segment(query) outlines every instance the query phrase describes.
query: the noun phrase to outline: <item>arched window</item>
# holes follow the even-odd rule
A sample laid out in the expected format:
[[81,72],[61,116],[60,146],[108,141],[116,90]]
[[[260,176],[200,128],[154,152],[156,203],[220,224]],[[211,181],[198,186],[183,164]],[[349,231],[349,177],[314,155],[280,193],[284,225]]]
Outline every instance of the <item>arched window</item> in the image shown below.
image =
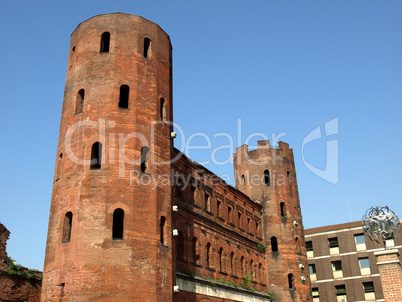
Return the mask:
[[286,215],[286,213],[285,204],[286,203],[282,202],[280,204],[280,209],[281,217],[287,216]]
[[109,52],[110,42],[110,34],[109,32],[105,32],[101,35],[100,52]]
[[80,89],[77,94],[76,99],[76,103],[75,114],[78,114],[82,112],[83,110],[83,104],[85,95],[85,91],[84,89]]
[[288,274],[288,283],[289,289],[293,289],[294,287],[294,278],[292,273]]
[[222,246],[219,250],[219,271],[223,272],[224,271],[223,262],[223,249]]
[[271,183],[270,178],[270,174],[269,170],[265,170],[264,173],[264,182],[266,186],[270,186]]
[[143,54],[144,58],[152,59],[151,58],[151,40],[149,38],[145,38],[144,41],[144,52]]
[[262,265],[260,262],[258,269],[258,278],[261,284],[262,282],[263,284],[264,279],[263,278],[263,270]]
[[254,281],[255,277],[254,279],[255,275],[254,277],[253,262],[253,260],[251,259],[249,263],[249,269],[251,280],[252,280]]
[[240,260],[241,278],[242,276],[243,278],[245,271],[245,263],[243,255]]
[[163,246],[164,245],[166,244],[165,239],[165,231],[166,217],[162,216],[160,222],[160,242]]
[[232,252],[230,258],[230,271],[231,275],[234,275],[235,274],[234,267],[234,252]]
[[102,149],[102,145],[100,142],[96,142],[92,145],[91,156],[90,169],[92,170],[96,170],[101,168],[101,163]]
[[185,250],[184,237],[182,232],[180,231],[179,230],[179,234],[177,238],[177,259],[179,259],[183,261],[185,258]]
[[210,196],[209,194],[205,192],[204,198],[205,206],[205,210],[209,212],[211,212],[210,200]]
[[143,146],[141,149],[141,172],[146,173],[148,169],[148,158],[149,148],[147,146]]
[[278,250],[277,238],[274,236],[272,237],[271,238],[271,248],[273,252],[277,252]]
[[212,244],[208,243],[206,249],[206,266],[209,267],[210,267],[210,255],[211,245]]
[[162,121],[166,121],[167,117],[166,110],[166,106],[164,98],[160,98],[160,120]]
[[197,252],[197,239],[198,238],[194,237],[192,243],[192,249],[193,263],[197,263],[199,258]]
[[121,85],[120,88],[119,102],[118,104],[119,108],[126,109],[128,108],[129,100],[129,93],[130,89],[128,85]]
[[62,242],[65,243],[70,242],[71,237],[72,221],[73,214],[70,211],[66,213],[64,218],[63,225]]
[[119,239],[123,239],[124,219],[124,210],[123,210],[120,208],[116,209],[115,209],[113,213],[113,220],[112,237],[114,240]]

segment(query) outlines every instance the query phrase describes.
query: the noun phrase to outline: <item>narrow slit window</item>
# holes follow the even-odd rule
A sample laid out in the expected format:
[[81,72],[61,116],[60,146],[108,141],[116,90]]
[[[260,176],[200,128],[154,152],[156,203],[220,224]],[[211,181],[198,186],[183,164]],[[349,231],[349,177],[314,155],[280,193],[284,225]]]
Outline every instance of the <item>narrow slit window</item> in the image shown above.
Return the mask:
[[264,182],[266,186],[270,186],[271,182],[270,178],[270,174],[269,170],[265,170],[264,173]]
[[230,269],[231,275],[234,275],[234,252],[232,252],[230,258]]
[[184,253],[185,251],[185,247],[183,234],[180,230],[177,239],[177,259],[184,261],[185,257]]
[[115,240],[123,239],[124,221],[124,210],[121,209],[121,208],[117,208],[119,209],[114,210],[113,215],[113,221],[112,234],[112,238]]
[[152,59],[151,58],[151,40],[149,38],[145,38],[144,41],[144,52],[143,54],[144,58]]
[[291,274],[288,274],[288,283],[289,289],[293,289],[294,287],[294,279],[293,274],[289,273]]
[[97,170],[101,169],[101,163],[102,149],[102,145],[100,142],[96,142],[92,145],[91,156],[90,169],[93,170]]
[[85,91],[84,89],[80,89],[77,94],[76,101],[76,107],[75,114],[78,114],[82,112],[83,110],[83,104],[85,95]]
[[63,153],[60,153],[58,159],[57,164],[56,177],[55,181],[58,181],[60,179],[62,170],[62,163]]
[[141,149],[141,172],[145,173],[148,172],[148,158],[149,148],[147,146],[143,146]]
[[245,270],[245,261],[243,255],[240,260],[241,276],[242,277],[244,276]]
[[283,202],[281,202],[280,205],[280,209],[281,217],[285,217],[286,215],[285,207],[285,203]]
[[210,195],[207,193],[205,193],[205,200],[204,198],[205,204],[205,210],[209,212],[211,211],[210,202]]
[[110,44],[110,33],[108,32],[104,32],[101,36],[100,53],[104,52],[108,53],[109,52]]
[[274,236],[272,237],[271,238],[271,248],[273,252],[277,252],[278,250],[277,238]]
[[198,238],[194,237],[192,243],[192,251],[193,263],[197,263],[199,256],[198,258],[197,249],[197,239]]
[[73,214],[70,211],[66,213],[64,218],[63,227],[62,242],[65,243],[70,242],[71,237],[72,221]]
[[163,246],[164,245],[166,244],[165,239],[165,233],[166,221],[166,217],[162,216],[160,222],[160,242]]
[[160,120],[162,121],[166,121],[167,117],[166,110],[166,106],[164,98],[160,98]]
[[129,100],[129,93],[130,89],[128,85],[123,85],[119,87],[121,88],[120,89],[119,102],[118,104],[119,108],[126,109],[128,108]]
[[219,251],[219,271],[222,272],[223,272],[223,248],[220,248]]
[[212,244],[208,243],[206,249],[206,266],[209,268],[211,264],[210,261],[210,255],[211,245]]

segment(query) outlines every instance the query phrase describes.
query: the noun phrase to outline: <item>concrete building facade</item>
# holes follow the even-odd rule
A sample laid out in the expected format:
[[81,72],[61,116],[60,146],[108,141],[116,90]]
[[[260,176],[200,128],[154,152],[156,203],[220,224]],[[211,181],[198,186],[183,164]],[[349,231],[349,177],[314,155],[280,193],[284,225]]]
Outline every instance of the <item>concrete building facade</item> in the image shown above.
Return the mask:
[[307,259],[292,149],[286,143],[280,142],[277,148],[271,148],[268,141],[259,141],[257,150],[249,151],[246,145],[239,147],[234,155],[235,188],[213,173],[185,156],[173,146],[172,48],[169,36],[156,24],[137,16],[114,13],[94,17],[82,23],[72,32],[58,146],[47,242],[41,301],[269,301],[274,294],[276,301],[310,301]]
[[[384,244],[373,241],[365,234],[360,221],[316,228],[305,230],[305,238],[306,242],[313,301],[338,302],[345,301],[384,301],[383,287],[381,281],[377,256],[374,254],[384,250]],[[399,235],[387,241],[388,248],[402,250],[402,239]],[[399,261],[402,260],[399,254]]]

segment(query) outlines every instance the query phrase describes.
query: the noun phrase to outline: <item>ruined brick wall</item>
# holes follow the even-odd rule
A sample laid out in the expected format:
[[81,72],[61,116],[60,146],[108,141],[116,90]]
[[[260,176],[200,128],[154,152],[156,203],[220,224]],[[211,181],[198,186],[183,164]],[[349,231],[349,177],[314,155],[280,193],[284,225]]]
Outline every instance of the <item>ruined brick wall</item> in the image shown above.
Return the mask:
[[[171,185],[159,180],[165,177],[170,178],[170,159],[172,146],[171,131],[172,108],[171,75],[171,45],[169,36],[156,24],[137,16],[118,13],[99,15],[81,23],[72,34],[69,55],[51,206],[45,259],[42,300],[63,299],[78,301],[172,301],[172,286],[174,280],[171,244]],[[160,234],[162,219],[164,236],[162,241]]]
[[0,301],[5,302],[16,302],[20,301],[33,302],[40,302],[41,283],[33,278],[28,278],[20,276],[10,276],[6,273],[0,271]]
[[280,141],[277,148],[271,148],[268,141],[258,141],[258,149],[249,151],[247,145],[240,146],[234,155],[235,184],[236,188],[248,195],[252,199],[262,205],[262,219],[264,243],[267,247],[266,262],[268,277],[268,283],[278,301],[310,301],[310,283],[307,269],[308,265],[303,231],[303,227],[294,161],[292,149],[289,149],[289,145]]
[[0,270],[6,270],[8,269],[8,265],[6,262],[7,257],[6,246],[7,241],[9,237],[10,233],[4,225],[0,223]]

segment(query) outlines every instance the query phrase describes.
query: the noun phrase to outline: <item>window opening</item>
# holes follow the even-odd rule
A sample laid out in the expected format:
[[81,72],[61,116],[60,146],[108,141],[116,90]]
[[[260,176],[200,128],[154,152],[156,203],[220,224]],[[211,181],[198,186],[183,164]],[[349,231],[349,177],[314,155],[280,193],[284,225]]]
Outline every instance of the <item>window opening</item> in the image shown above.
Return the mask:
[[96,142],[92,145],[91,156],[90,169],[93,170],[97,170],[101,168],[101,163],[102,149],[102,145],[100,142]]
[[114,240],[119,239],[123,239],[123,234],[124,216],[124,212],[120,207],[113,212],[113,224],[112,237]]

